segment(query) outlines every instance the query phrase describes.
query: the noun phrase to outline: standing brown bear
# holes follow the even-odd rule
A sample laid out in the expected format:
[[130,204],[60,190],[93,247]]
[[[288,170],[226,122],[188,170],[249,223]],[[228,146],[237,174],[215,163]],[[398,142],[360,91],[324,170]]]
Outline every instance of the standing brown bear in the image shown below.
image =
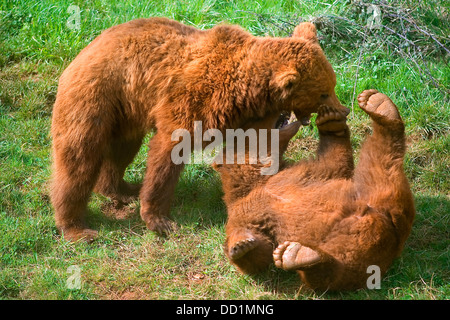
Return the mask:
[[[85,225],[84,216],[91,192],[95,191],[125,204],[140,195],[140,214],[149,229],[162,233],[170,230],[170,204],[182,167],[171,162],[171,151],[176,143],[170,139],[175,129],[188,129],[192,134],[194,121],[202,121],[202,130],[237,128],[250,118],[262,117],[269,112],[294,111],[299,119],[307,120],[320,104],[324,103],[343,109],[334,92],[336,78],[333,70],[319,46],[314,26],[308,22],[297,25],[291,38],[255,37],[237,26],[222,25],[203,31],[163,18],[133,20],[106,30],[84,49],[66,69],[60,79],[52,120],[53,154],[53,175],[51,198],[55,211],[56,225],[68,240],[93,239],[98,233]],[[131,162],[141,145],[143,138],[151,129],[157,132],[151,140],[143,186],[129,184],[123,180],[124,171]]]
[[[323,106],[319,108],[316,122],[320,137],[316,159],[302,161],[270,177],[259,175],[263,164],[257,165],[214,165],[221,174],[229,218],[226,227],[227,240],[225,246],[226,256],[244,273],[256,273],[274,261],[276,266],[288,270],[296,270],[305,284],[314,289],[327,290],[341,290],[365,287],[370,273],[379,271],[380,277],[385,273],[395,257],[399,255],[410,232],[415,214],[413,197],[403,169],[405,146],[404,125],[394,103],[385,95],[374,90],[365,90],[358,98],[360,107],[373,119],[373,133],[366,141],[361,149],[358,166],[354,169],[350,136],[345,114],[333,107]],[[281,154],[299,127],[297,122],[279,130]],[[253,128],[273,128],[274,118],[268,117],[265,121],[254,123]]]

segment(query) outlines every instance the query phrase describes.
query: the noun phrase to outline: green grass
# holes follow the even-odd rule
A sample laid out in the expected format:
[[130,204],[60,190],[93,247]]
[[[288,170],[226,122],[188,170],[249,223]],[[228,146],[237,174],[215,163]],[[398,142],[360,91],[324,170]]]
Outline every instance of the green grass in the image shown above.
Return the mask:
[[[449,299],[450,179],[449,131],[450,115],[449,94],[450,72],[448,61],[450,22],[445,10],[450,4],[445,0],[434,0],[431,8],[408,0],[391,2],[382,21],[384,29],[371,31],[365,38],[358,32],[365,23],[364,6],[354,1],[226,1],[222,0],[168,1],[10,1],[0,1],[0,299]],[[405,160],[405,168],[415,196],[418,215],[403,253],[393,264],[378,290],[318,294],[302,287],[296,275],[273,268],[255,277],[240,275],[226,259],[222,250],[226,215],[219,176],[207,165],[191,165],[186,168],[178,185],[172,212],[178,228],[166,238],[159,238],[147,230],[137,214],[122,220],[114,220],[100,213],[108,199],[94,194],[90,203],[89,222],[101,235],[92,245],[63,242],[56,230],[48,194],[48,180],[50,176],[50,119],[59,76],[78,52],[106,28],[137,17],[164,16],[204,29],[222,22],[239,24],[255,35],[288,36],[299,20],[312,20],[318,27],[321,44],[337,72],[338,84],[336,90],[341,102],[350,107],[355,106],[355,94],[367,88],[376,88],[392,97],[405,120],[408,134],[408,153]],[[304,128],[292,143],[287,155],[292,161],[307,156],[313,152],[318,140],[315,128]],[[350,122],[355,153],[370,128],[370,121],[357,107],[353,107]],[[147,148],[145,144],[125,176],[128,181],[141,181],[144,172]],[[65,25],[70,16],[69,5],[78,5],[81,11],[80,30],[71,30]],[[67,282],[71,275],[68,268],[74,265],[80,267],[81,289],[69,289]],[[405,13],[415,24],[434,36],[442,46],[398,16]]]

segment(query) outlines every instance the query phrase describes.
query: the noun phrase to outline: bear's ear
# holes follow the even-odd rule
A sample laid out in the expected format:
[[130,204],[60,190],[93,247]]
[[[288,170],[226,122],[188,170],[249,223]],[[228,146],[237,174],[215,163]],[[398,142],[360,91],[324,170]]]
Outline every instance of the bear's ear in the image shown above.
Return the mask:
[[302,38],[309,41],[318,42],[317,36],[317,32],[316,28],[313,23],[307,22],[303,22],[296,26],[293,33],[293,37],[297,37]]

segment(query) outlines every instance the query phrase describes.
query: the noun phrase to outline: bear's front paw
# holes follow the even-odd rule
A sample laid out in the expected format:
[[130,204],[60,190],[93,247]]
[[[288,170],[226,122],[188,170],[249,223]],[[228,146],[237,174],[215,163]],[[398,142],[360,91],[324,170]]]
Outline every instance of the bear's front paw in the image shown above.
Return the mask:
[[249,239],[245,239],[238,241],[230,246],[228,253],[230,259],[232,260],[236,260],[240,258],[250,251],[254,249],[258,244],[255,238],[247,238]]
[[346,118],[347,114],[335,108],[325,105],[321,105],[318,110],[317,114],[316,123],[318,130],[322,133],[333,134],[339,136],[341,136],[348,132],[348,127],[346,123]]
[[295,270],[303,268],[309,267],[316,264],[322,260],[321,255],[316,251],[308,247],[303,246],[299,243],[295,242],[286,241],[282,244],[281,244],[274,250],[273,255],[274,262],[276,267],[281,268],[285,270]]

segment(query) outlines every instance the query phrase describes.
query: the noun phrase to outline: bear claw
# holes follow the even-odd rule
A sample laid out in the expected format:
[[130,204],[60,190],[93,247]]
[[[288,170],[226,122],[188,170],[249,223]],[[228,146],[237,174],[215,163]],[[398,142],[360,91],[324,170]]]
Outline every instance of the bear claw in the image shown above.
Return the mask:
[[146,219],[145,218],[146,225],[148,229],[155,232],[159,235],[167,235],[171,233],[174,229],[176,225],[175,222],[174,222],[167,217],[163,216],[152,216]]
[[321,105],[319,108],[317,113],[316,124],[318,128],[321,132],[331,132],[337,135],[343,135],[347,128],[346,119],[347,114],[341,111],[329,106],[325,105]]
[[250,238],[238,241],[237,241],[234,245],[230,247],[229,251],[229,255],[230,259],[235,260],[240,258],[250,251],[254,249],[257,245],[256,239],[254,238]]

